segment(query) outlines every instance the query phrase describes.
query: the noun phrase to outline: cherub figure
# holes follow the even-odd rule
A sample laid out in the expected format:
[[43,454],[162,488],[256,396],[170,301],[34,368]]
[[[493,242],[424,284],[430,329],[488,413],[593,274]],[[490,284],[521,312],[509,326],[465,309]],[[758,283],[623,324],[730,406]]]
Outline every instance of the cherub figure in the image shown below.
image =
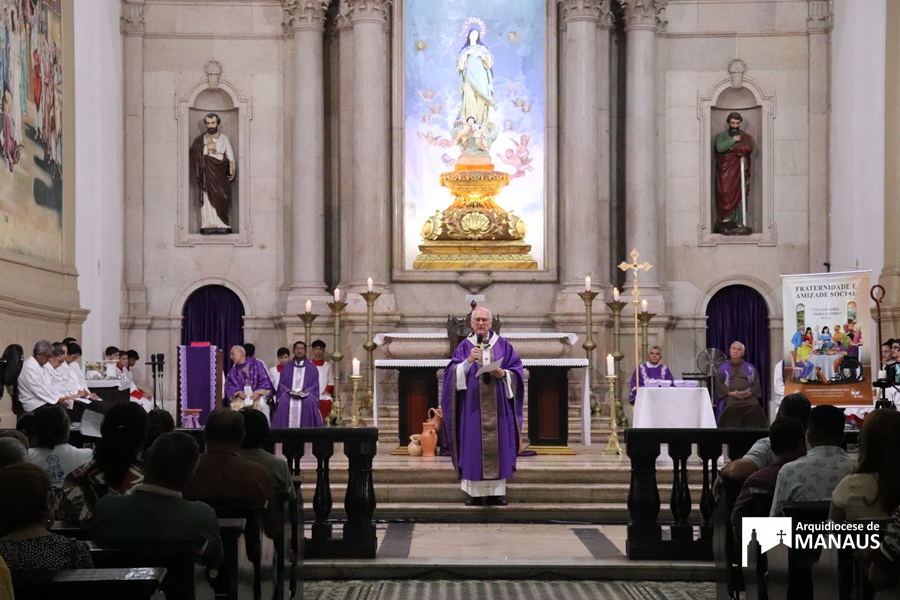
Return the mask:
[[457,136],[456,141],[464,154],[470,154],[487,153],[488,149],[484,137],[484,131],[481,125],[477,123],[474,117],[468,117],[465,124],[460,130]]
[[532,159],[527,157],[521,157],[516,154],[515,150],[511,149],[507,149],[503,155],[498,153],[497,157],[504,163],[514,167],[517,171],[509,176],[512,178],[524,177],[527,171],[532,171],[534,170],[531,164]]

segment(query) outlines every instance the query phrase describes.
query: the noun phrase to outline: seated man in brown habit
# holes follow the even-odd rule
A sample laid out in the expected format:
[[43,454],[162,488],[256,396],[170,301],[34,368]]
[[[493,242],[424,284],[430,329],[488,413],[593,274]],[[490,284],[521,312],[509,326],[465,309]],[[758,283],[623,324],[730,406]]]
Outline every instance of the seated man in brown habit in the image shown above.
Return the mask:
[[714,388],[719,427],[768,427],[768,421],[760,405],[761,389],[758,371],[753,365],[743,360],[745,348],[741,342],[735,340],[729,349],[730,359],[720,366],[714,381]]

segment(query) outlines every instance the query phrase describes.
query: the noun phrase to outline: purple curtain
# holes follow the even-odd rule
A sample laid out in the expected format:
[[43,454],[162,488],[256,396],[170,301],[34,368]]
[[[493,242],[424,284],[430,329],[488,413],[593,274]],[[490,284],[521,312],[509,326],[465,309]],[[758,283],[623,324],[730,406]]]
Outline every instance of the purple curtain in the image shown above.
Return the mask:
[[198,289],[190,295],[184,305],[181,344],[188,345],[192,342],[209,342],[223,350],[223,372],[227,374],[232,366],[229,354],[231,346],[244,344],[243,327],[244,307],[238,296],[226,287],[218,285],[208,285]]
[[711,348],[718,348],[728,357],[730,346],[735,341],[741,341],[746,347],[744,359],[759,370],[762,392],[762,402],[764,411],[768,414],[769,392],[773,367],[770,356],[770,341],[768,309],[764,299],[758,292],[749,287],[741,285],[732,285],[722,289],[713,296],[707,307],[707,328],[706,347]]

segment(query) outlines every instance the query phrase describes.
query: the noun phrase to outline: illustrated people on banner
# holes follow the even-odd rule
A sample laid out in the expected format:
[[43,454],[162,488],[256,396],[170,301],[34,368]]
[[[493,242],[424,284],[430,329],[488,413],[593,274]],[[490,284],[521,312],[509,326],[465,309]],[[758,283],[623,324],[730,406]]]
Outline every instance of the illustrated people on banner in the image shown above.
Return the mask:
[[490,109],[494,107],[493,70],[494,57],[482,41],[486,31],[482,19],[472,18],[464,23],[463,27],[466,32],[466,41],[460,50],[457,61],[457,69],[459,73],[461,86],[461,103],[460,116],[463,121],[473,116],[476,122],[490,129]]
[[752,137],[740,129],[743,118],[739,112],[731,112],[727,118],[727,129],[715,137],[716,178],[715,195],[718,218],[713,232],[728,235],[749,235],[753,230],[747,225],[747,215],[743,214],[742,202],[749,201],[751,157],[753,146]]
[[208,113],[204,119],[206,133],[195,140],[190,151],[191,166],[194,170],[200,196],[201,234],[226,234],[232,232],[228,214],[231,206],[232,194],[231,186],[236,174],[234,154],[228,137],[220,131],[221,117],[215,113]]

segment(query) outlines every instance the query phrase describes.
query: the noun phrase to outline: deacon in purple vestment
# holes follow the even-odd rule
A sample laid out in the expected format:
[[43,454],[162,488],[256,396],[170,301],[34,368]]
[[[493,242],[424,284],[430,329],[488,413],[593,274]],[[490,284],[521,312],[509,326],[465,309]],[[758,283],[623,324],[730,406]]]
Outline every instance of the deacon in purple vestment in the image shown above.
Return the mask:
[[657,345],[650,348],[648,355],[648,362],[641,363],[631,378],[631,391],[629,397],[629,403],[634,404],[637,392],[636,379],[635,375],[639,373],[639,382],[642,387],[646,385],[646,380],[666,380],[674,382],[675,378],[667,366],[661,363],[661,350]]
[[[318,370],[314,364],[306,358],[306,343],[299,341],[293,345],[294,356],[292,360],[285,364],[282,368],[277,389],[277,404],[275,414],[272,423],[272,427],[320,427],[324,425],[319,407],[319,393]],[[305,397],[299,398],[292,396],[289,392],[306,392]]]
[[[452,456],[454,466],[461,481],[461,489],[471,496],[466,505],[505,505],[506,479],[512,477],[515,468],[523,417],[524,395],[524,374],[521,359],[507,340],[490,331],[492,320],[490,311],[485,307],[477,307],[472,314],[473,334],[460,342],[444,374],[441,403],[444,416],[443,425]],[[501,360],[500,367],[481,376],[476,375],[480,367]]]
[[265,402],[265,398],[271,397],[274,393],[274,387],[265,368],[260,361],[247,357],[245,349],[241,346],[233,346],[230,355],[234,365],[229,372],[225,382],[225,396],[228,401],[233,402],[237,400],[246,400],[245,388],[249,386],[252,391],[252,395],[249,399],[255,403]]

